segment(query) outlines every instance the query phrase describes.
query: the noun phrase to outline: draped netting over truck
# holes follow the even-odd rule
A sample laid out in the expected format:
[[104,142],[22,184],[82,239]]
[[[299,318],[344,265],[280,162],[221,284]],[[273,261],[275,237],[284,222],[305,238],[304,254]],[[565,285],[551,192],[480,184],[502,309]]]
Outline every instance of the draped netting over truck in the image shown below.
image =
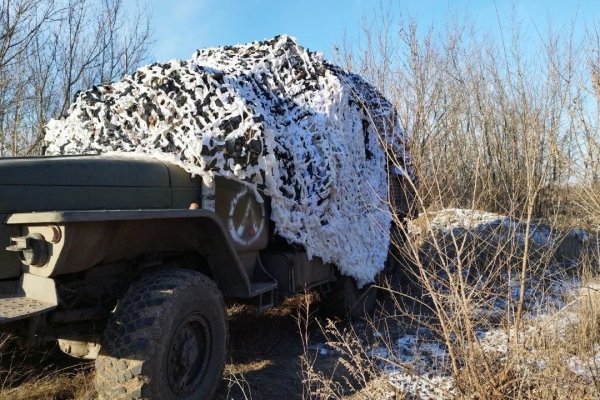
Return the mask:
[[[338,266],[341,273],[356,278],[359,285],[371,282],[384,265],[388,249],[391,218],[388,202],[388,170],[386,150],[393,150],[397,160],[406,160],[404,137],[392,105],[363,79],[325,61],[320,54],[307,51],[286,35],[271,40],[242,45],[197,50],[192,59],[157,63],[144,67],[114,83],[97,86],[78,93],[66,116],[49,122],[45,138],[48,155],[121,152],[152,157],[177,163],[191,173],[200,175],[209,186],[216,175],[243,181],[257,192],[269,196],[276,233],[292,243],[302,245],[310,257],[317,256]],[[409,168],[399,165],[401,172]]]

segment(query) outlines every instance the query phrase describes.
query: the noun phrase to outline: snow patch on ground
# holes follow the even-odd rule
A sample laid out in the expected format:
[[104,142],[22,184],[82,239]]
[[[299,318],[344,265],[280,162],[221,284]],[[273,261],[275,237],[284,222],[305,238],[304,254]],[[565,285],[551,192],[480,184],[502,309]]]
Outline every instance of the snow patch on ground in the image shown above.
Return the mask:
[[439,376],[417,375],[404,373],[399,371],[394,371],[389,373],[389,382],[396,388],[405,394],[425,400],[443,400],[456,397],[456,392],[453,381],[450,377]]
[[585,378],[591,381],[591,380],[598,377],[600,370],[600,346],[596,344],[594,354],[589,357],[585,358],[574,356],[568,359],[566,363],[569,368],[573,373],[577,375]]
[[[411,398],[422,399],[454,399],[457,393],[451,373],[449,356],[444,342],[426,328],[419,328],[415,334],[407,334],[397,339],[393,349],[378,347],[371,350],[370,354],[377,357],[382,366],[382,371],[388,375],[389,382]],[[569,284],[555,286],[555,290],[543,298],[529,299],[529,303],[535,303],[543,313],[531,313],[526,316],[527,327],[522,338],[540,334],[540,326],[555,322],[567,329],[574,320],[565,314],[555,319],[556,305],[565,305],[564,298],[573,293],[573,286]],[[480,328],[476,333],[476,337],[482,350],[486,353],[501,358],[509,352],[510,341],[514,339],[514,331],[491,326],[487,328]],[[574,374],[590,378],[592,371],[598,372],[597,364],[600,360],[600,348],[594,357],[584,360],[574,357],[566,361]],[[532,353],[527,362],[540,368],[544,367],[545,360]],[[503,314],[507,311],[500,305],[500,309],[495,311]],[[527,297],[535,291],[527,290]],[[493,314],[493,310],[488,310],[487,314]],[[492,303],[497,305],[502,303]]]
[[[428,219],[432,230],[447,231],[451,231],[458,228],[462,229],[476,229],[482,225],[505,221],[507,217],[494,213],[480,210],[466,209],[451,208],[434,212],[430,212],[419,217]],[[409,233],[414,225],[413,221],[408,221],[409,225]],[[414,228],[411,232],[417,232]]]
[[390,384],[403,393],[425,399],[445,399],[456,395],[452,379],[449,375],[447,350],[444,344],[440,341],[435,340],[429,331],[421,327],[416,334],[406,334],[395,341],[394,346],[391,350],[381,347],[376,347],[369,352],[377,357],[382,369],[388,376]]
[[[407,230],[409,235],[420,235],[442,233],[446,234],[459,235],[467,232],[473,235],[491,235],[493,239],[502,240],[511,240],[522,246],[526,240],[525,223],[511,217],[481,210],[450,208],[419,215],[417,219],[407,221]],[[530,242],[539,247],[552,245],[553,233],[549,226],[542,224],[531,224],[529,234]]]
[[[369,353],[388,376],[389,382],[410,398],[421,399],[451,399],[459,397],[452,377],[449,356],[444,341],[428,329],[420,326],[414,333],[406,334],[394,341],[393,346],[381,346],[371,349]],[[524,341],[538,338],[542,334],[554,335],[559,338],[565,337],[578,318],[576,313],[570,311],[574,298],[586,294],[581,282],[576,276],[565,272],[565,266],[551,261],[547,267],[526,281],[524,296],[525,303],[524,330],[518,340],[524,347],[524,358],[516,368],[542,370],[549,364],[546,356]],[[421,235],[425,232],[448,234],[474,233],[485,235],[496,235],[495,241],[514,240],[515,235],[520,243],[525,241],[525,224],[505,216],[477,210],[449,209],[428,215],[429,225],[421,219],[409,223],[410,235]],[[486,286],[487,291],[492,293],[473,311],[474,315],[483,316],[482,321],[493,321],[515,312],[516,303],[520,296],[521,284],[519,278],[507,272],[496,278],[498,286]],[[482,351],[501,360],[510,354],[510,347],[516,339],[514,331],[490,322],[477,326],[475,334]],[[574,357],[567,358],[563,361],[576,376],[590,380],[600,372],[600,344],[588,358]],[[546,225],[539,224],[530,226],[530,239],[534,246],[555,246],[560,236]],[[567,233],[582,243],[592,240],[592,235],[583,230],[579,229]],[[503,230],[512,232],[511,239],[503,234]]]

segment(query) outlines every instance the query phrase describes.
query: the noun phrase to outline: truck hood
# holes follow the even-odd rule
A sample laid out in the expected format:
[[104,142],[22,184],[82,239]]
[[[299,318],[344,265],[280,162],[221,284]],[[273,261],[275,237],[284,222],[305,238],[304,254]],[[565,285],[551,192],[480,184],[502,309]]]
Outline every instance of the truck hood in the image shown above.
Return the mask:
[[60,157],[47,157],[13,158],[0,159],[0,185],[31,185],[54,186],[102,186],[125,187],[137,186],[146,187],[169,186],[169,172],[163,163],[153,160],[143,160],[97,156],[62,156]]
[[57,157],[14,158],[0,159],[0,213],[64,210],[114,209],[173,208],[172,188],[177,187],[192,188],[198,185],[185,171],[174,165],[151,159],[140,159],[103,156],[61,156]]

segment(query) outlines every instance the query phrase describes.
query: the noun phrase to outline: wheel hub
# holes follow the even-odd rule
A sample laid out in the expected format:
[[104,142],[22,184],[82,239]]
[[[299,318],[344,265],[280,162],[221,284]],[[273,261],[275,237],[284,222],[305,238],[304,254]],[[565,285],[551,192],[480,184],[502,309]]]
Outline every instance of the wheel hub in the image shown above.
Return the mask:
[[187,396],[193,393],[203,379],[206,372],[210,350],[210,332],[207,324],[203,316],[198,313],[192,313],[185,318],[179,325],[172,336],[168,354],[168,378],[169,384],[173,392],[179,396]]

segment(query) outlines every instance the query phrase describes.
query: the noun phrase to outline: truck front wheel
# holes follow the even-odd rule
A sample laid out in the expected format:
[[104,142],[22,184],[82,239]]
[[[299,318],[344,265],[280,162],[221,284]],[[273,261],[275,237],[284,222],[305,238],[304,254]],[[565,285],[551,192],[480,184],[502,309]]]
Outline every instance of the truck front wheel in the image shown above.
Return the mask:
[[197,272],[179,269],[172,269],[151,274],[134,283],[118,305],[104,333],[101,352],[96,361],[96,387],[99,399],[211,399],[220,380],[225,362],[227,339],[227,323],[222,295],[214,283],[207,277]]

